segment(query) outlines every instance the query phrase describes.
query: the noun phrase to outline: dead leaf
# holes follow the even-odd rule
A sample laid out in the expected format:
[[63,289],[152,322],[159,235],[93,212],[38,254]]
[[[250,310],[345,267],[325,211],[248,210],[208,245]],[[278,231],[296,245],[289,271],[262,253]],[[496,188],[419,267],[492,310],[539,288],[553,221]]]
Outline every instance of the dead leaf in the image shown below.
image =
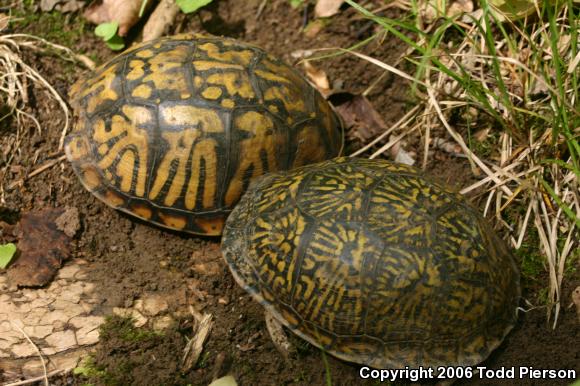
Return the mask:
[[452,2],[448,8],[446,12],[446,16],[450,18],[466,13],[472,12],[474,8],[473,0],[457,0]]
[[326,74],[323,70],[317,68],[308,61],[303,61],[306,73],[308,77],[314,85],[317,90],[326,98],[331,92],[330,88],[330,84],[328,78]]
[[[139,12],[142,4],[142,0],[103,0],[101,1],[93,1],[84,13],[84,17],[89,21],[95,24],[99,24],[116,21],[119,25],[118,32],[118,36],[125,36],[133,25],[136,24],[139,19]],[[149,1],[146,3],[150,4],[153,2]]]
[[[407,152],[404,148],[401,140],[398,140],[390,149],[391,157],[395,162],[408,165],[414,165],[416,161],[414,157],[416,154],[411,152]],[[392,134],[388,140],[392,140],[396,137]]]
[[425,0],[419,3],[419,11],[426,23],[430,24],[442,17],[452,18],[459,15],[472,12],[474,8],[473,1],[471,0],[456,0],[452,2],[440,0]]
[[379,113],[374,108],[367,98],[360,95],[356,95],[345,92],[331,95],[329,99],[336,107],[337,111],[343,120],[348,129],[347,136],[352,140],[356,140],[365,143],[370,139],[387,129],[387,127]]
[[147,21],[143,29],[142,42],[153,40],[162,36],[168,27],[172,25],[180,9],[176,4],[174,0],[161,0]]
[[336,14],[339,10],[344,0],[318,0],[315,7],[314,11],[315,17],[319,18],[324,17],[330,17]]
[[50,281],[61,266],[62,262],[67,259],[70,253],[69,243],[70,239],[61,231],[56,228],[55,220],[65,212],[61,209],[47,209],[37,212],[30,212],[23,215],[18,225],[18,240],[17,248],[20,253],[16,260],[7,271],[10,281],[17,286],[41,286],[46,284]]
[[197,362],[203,350],[203,347],[211,331],[213,324],[213,316],[210,314],[203,314],[203,315],[190,306],[190,311],[194,318],[194,323],[193,327],[194,335],[188,342],[184,350],[184,354],[182,361],[181,369],[184,373],[190,370]]

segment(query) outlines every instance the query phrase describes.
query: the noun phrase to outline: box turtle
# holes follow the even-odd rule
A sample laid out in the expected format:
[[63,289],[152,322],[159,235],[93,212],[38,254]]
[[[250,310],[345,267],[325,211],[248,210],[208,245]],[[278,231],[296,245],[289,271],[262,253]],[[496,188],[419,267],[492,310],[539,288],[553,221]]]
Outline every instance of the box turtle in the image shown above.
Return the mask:
[[75,112],[75,127],[65,142],[66,154],[85,188],[109,205],[148,221],[169,228],[199,234],[216,235],[221,233],[225,219],[253,178],[271,171],[284,170],[334,157],[339,154],[342,143],[341,123],[330,106],[320,95],[297,71],[258,48],[232,39],[195,35],[179,35],[141,44],[110,60],[86,80],[77,82],[71,89],[71,103]]
[[282,323],[299,336],[339,358],[378,368],[391,368],[472,365],[484,360],[501,342],[515,324],[520,293],[518,270],[508,248],[486,223],[482,216],[458,194],[424,176],[418,169],[385,161],[347,158],[337,159],[263,176],[253,182],[226,222],[222,242],[222,251],[236,281]]

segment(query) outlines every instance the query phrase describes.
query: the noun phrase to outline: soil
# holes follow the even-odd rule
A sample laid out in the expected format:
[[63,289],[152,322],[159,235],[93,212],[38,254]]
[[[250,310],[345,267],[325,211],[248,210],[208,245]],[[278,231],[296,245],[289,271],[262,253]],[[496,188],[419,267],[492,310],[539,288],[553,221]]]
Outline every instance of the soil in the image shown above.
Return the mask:
[[[72,245],[73,257],[87,260],[91,279],[98,287],[103,300],[100,306],[105,315],[116,307],[130,307],[145,294],[157,294],[165,297],[177,323],[163,333],[151,333],[129,339],[122,334],[123,320],[114,319],[107,323],[93,357],[96,370],[105,371],[107,376],[91,374],[85,376],[69,374],[51,380],[57,385],[105,384],[114,385],[207,385],[216,377],[232,373],[240,385],[327,385],[327,370],[334,385],[378,384],[378,381],[364,381],[359,378],[359,367],[324,355],[321,351],[290,335],[290,341],[297,349],[296,354],[285,361],[271,341],[265,326],[262,308],[235,284],[219,253],[219,238],[196,237],[166,231],[133,219],[109,208],[82,188],[68,163],[64,162],[28,180],[21,186],[6,192],[5,206],[0,213],[0,221],[14,223],[20,214],[48,207],[78,209],[81,225]],[[290,53],[298,50],[328,47],[349,47],[373,34],[374,25],[358,16],[352,9],[346,9],[312,38],[303,34],[304,20],[311,20],[312,6],[304,10],[291,8],[287,0],[270,0],[258,20],[255,16],[261,1],[215,1],[197,16],[180,16],[174,31],[197,31],[234,37],[256,44],[290,63],[297,63]],[[548,327],[545,308],[540,307],[521,314],[518,325],[501,346],[483,365],[493,368],[529,366],[539,369],[575,369],[580,375],[579,325],[574,309],[564,303],[556,329]],[[48,159],[57,150],[63,122],[58,106],[41,91],[33,89],[29,110],[43,125],[39,135],[31,124],[13,161],[22,169],[13,168],[6,182],[15,181]],[[315,62],[328,75],[334,85],[354,94],[361,93],[382,74],[382,70],[353,56],[344,55]],[[387,74],[367,96],[388,125],[399,119],[412,103],[408,83]],[[193,368],[185,372],[180,369],[181,355],[193,328],[188,306],[213,315],[214,325],[200,358]],[[27,58],[64,95],[71,84],[86,73],[55,57],[38,55]],[[465,186],[471,177],[466,161],[441,153],[429,160],[428,172],[456,186]],[[402,52],[403,46],[391,37],[375,40],[360,50],[387,63],[394,63]],[[100,62],[112,56],[94,36],[88,26],[73,48],[79,52],[92,55]],[[524,282],[524,297],[535,303],[540,283],[547,282],[542,277],[532,283]],[[508,381],[520,385],[565,385],[572,381],[524,380]],[[577,274],[565,281],[562,299],[570,299],[571,292],[580,282]],[[15,121],[0,127],[0,149],[6,145],[8,134],[16,130]],[[459,384],[491,385],[509,383],[496,380],[459,382]],[[24,30],[43,36],[43,27],[37,25]],[[409,149],[421,154],[420,142],[409,141]],[[74,24],[79,16],[72,15],[69,22]]]

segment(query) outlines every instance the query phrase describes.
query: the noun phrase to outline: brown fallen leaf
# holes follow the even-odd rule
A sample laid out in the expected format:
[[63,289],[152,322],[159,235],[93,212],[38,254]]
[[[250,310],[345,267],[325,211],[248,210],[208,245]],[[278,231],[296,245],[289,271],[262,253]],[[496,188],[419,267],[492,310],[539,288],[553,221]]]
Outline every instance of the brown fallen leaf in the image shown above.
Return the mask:
[[328,78],[326,74],[323,70],[317,68],[308,61],[304,60],[304,65],[307,77],[308,77],[315,87],[322,95],[325,99],[331,92],[330,88],[330,84]]
[[62,262],[70,255],[70,238],[63,232],[57,229],[56,219],[65,212],[61,209],[46,209],[38,212],[30,212],[23,215],[18,225],[18,240],[17,248],[19,255],[7,272],[9,280],[16,286],[43,286],[50,281],[61,266]]
[[347,128],[351,128],[346,132],[349,139],[365,143],[370,139],[387,129],[387,127],[379,113],[374,108],[367,98],[361,95],[356,95],[346,92],[331,95],[329,99],[333,104],[341,117]]
[[179,8],[174,0],[161,0],[147,21],[143,29],[142,42],[153,40],[162,36],[167,28],[172,25],[176,17],[179,12]]
[[474,9],[474,5],[472,0],[457,0],[453,2],[448,8],[446,12],[446,17],[452,18],[465,13],[471,13]]
[[418,4],[420,14],[429,25],[438,19],[443,17],[452,18],[463,14],[472,12],[474,8],[473,0],[458,0],[452,1],[430,0],[423,0]]
[[339,10],[344,0],[318,0],[315,6],[314,13],[316,18],[325,17],[330,17],[336,14]]
[[[95,24],[105,23],[115,21],[119,23],[118,32],[118,36],[125,36],[134,24],[136,24],[139,19],[139,12],[142,4],[142,0],[105,0],[99,1],[97,0],[92,2],[84,13],[84,17],[89,21]],[[150,4],[153,2],[149,1],[146,3]]]

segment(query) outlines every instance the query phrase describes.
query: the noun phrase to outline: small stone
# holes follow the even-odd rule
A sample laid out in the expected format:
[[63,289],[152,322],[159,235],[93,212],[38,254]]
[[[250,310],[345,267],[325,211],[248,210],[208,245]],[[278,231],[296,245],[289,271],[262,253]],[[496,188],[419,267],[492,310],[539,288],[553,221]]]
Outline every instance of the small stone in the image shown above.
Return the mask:
[[162,331],[167,329],[171,327],[175,324],[175,320],[170,316],[166,315],[161,317],[154,320],[153,319],[152,328],[156,331]]
[[143,300],[143,309],[144,313],[151,316],[155,316],[167,310],[168,306],[167,302],[159,295],[151,295]]
[[64,213],[58,217],[55,221],[57,228],[67,235],[70,238],[74,237],[77,232],[80,228],[80,222],[78,209],[73,207],[74,208],[66,208]]

